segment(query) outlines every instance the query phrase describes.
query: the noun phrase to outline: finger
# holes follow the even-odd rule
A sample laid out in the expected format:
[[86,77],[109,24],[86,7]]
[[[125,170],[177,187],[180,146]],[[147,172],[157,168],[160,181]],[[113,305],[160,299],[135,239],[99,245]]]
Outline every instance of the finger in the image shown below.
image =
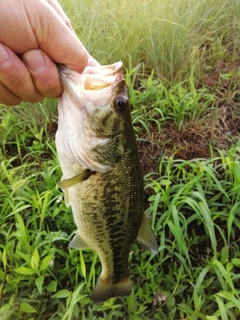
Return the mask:
[[[70,20],[63,10],[61,6],[58,1],[54,0],[46,0],[54,9],[65,23],[73,33],[75,33],[72,27],[71,21]],[[97,62],[97,60],[92,57],[92,56],[88,54],[88,58],[86,66],[97,66],[101,65]],[[66,66],[70,67],[69,65]]]
[[0,82],[0,103],[3,104],[10,106],[13,106],[19,104],[21,101],[21,99],[14,94],[9,90]]
[[73,30],[70,20],[65,13],[62,8],[58,1],[54,0],[46,0],[54,9],[65,23],[69,28],[73,31]]
[[24,64],[13,51],[6,46],[0,43],[0,81],[8,90],[21,99],[30,102],[40,102],[43,98],[42,94],[37,91],[34,85],[31,77],[27,68]]
[[45,10],[43,15],[41,8],[42,2],[37,0],[36,5],[36,10],[41,14],[35,15],[29,15],[29,20],[33,30],[35,30],[35,35],[39,45],[39,48],[46,52],[51,59],[58,63],[64,64],[68,67],[78,72],[82,72],[87,64],[89,55],[86,49],[81,42],[77,37],[66,25],[62,19],[52,6],[45,2],[45,5],[48,6],[48,10]]
[[94,59],[90,54],[88,58],[87,66],[100,66],[100,65],[96,59]]
[[46,53],[39,49],[35,49],[27,52],[22,56],[22,58],[30,73],[33,81],[37,90],[43,95],[50,98],[54,98],[60,96],[62,92],[62,87],[60,79],[58,70],[55,63],[50,59]]

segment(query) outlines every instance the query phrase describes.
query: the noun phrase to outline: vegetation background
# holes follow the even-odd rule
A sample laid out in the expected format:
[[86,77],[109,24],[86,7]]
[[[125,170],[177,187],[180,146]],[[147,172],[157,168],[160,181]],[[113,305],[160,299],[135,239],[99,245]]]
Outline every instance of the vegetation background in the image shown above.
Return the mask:
[[240,319],[240,121],[240,0],[117,0],[113,1],[61,0],[61,4],[71,20],[76,33],[93,56],[103,65],[122,60],[125,66],[125,74],[131,95],[132,117],[138,143],[145,182],[146,215],[150,220],[159,245],[159,254],[154,256],[134,246],[129,259],[133,283],[132,295],[125,299],[112,299],[102,304],[93,304],[90,295],[100,271],[100,264],[95,253],[68,249],[68,244],[76,228],[71,211],[65,207],[61,192],[56,185],[62,175],[55,150],[54,136],[57,128],[57,100],[47,100],[35,105],[23,103],[15,107],[0,106],[0,319],[62,319],[166,319],[217,320]]

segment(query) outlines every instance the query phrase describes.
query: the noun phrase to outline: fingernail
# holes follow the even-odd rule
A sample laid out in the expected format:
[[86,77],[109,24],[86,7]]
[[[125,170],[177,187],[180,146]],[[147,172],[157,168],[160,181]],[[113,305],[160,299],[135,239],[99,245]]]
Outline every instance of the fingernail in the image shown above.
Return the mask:
[[10,63],[10,56],[4,45],[0,44],[0,67],[1,69],[5,69],[5,68],[9,67]]
[[41,51],[30,51],[26,53],[25,52],[24,59],[23,57],[24,62],[29,68],[31,71],[36,72],[40,69],[46,65],[45,59]]

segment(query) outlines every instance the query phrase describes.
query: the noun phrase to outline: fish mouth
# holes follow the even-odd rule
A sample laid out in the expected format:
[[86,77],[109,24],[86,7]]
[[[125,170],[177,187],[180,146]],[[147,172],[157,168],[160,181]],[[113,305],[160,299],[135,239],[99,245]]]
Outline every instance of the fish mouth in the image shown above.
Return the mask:
[[100,66],[87,66],[81,74],[74,71],[70,69],[63,65],[59,65],[58,67],[60,74],[61,80],[64,88],[67,88],[69,85],[69,81],[74,83],[77,86],[82,86],[86,90],[100,90],[110,86],[114,88],[117,84],[123,80],[123,63],[120,61],[110,65]]

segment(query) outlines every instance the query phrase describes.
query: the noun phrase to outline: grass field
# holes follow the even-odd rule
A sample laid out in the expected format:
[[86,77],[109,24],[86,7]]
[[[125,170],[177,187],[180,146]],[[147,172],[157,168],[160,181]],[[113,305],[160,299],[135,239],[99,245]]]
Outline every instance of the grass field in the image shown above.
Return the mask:
[[33,105],[25,103],[15,107],[0,106],[0,319],[68,320],[81,319],[145,320],[152,319],[230,320],[240,319],[240,84],[240,2],[236,0],[194,0],[93,1],[61,0],[61,4],[71,19],[74,29],[91,54],[103,64],[124,60],[126,78],[131,96],[132,116],[144,175],[146,214],[150,221],[159,246],[159,254],[154,256],[133,245],[129,259],[133,285],[132,295],[125,299],[112,299],[102,304],[93,304],[90,296],[101,269],[97,255],[91,251],[69,250],[68,245],[76,229],[70,208],[65,207],[62,192],[57,186],[61,173],[55,149],[54,137],[57,126],[57,101],[45,99],[42,103]]

